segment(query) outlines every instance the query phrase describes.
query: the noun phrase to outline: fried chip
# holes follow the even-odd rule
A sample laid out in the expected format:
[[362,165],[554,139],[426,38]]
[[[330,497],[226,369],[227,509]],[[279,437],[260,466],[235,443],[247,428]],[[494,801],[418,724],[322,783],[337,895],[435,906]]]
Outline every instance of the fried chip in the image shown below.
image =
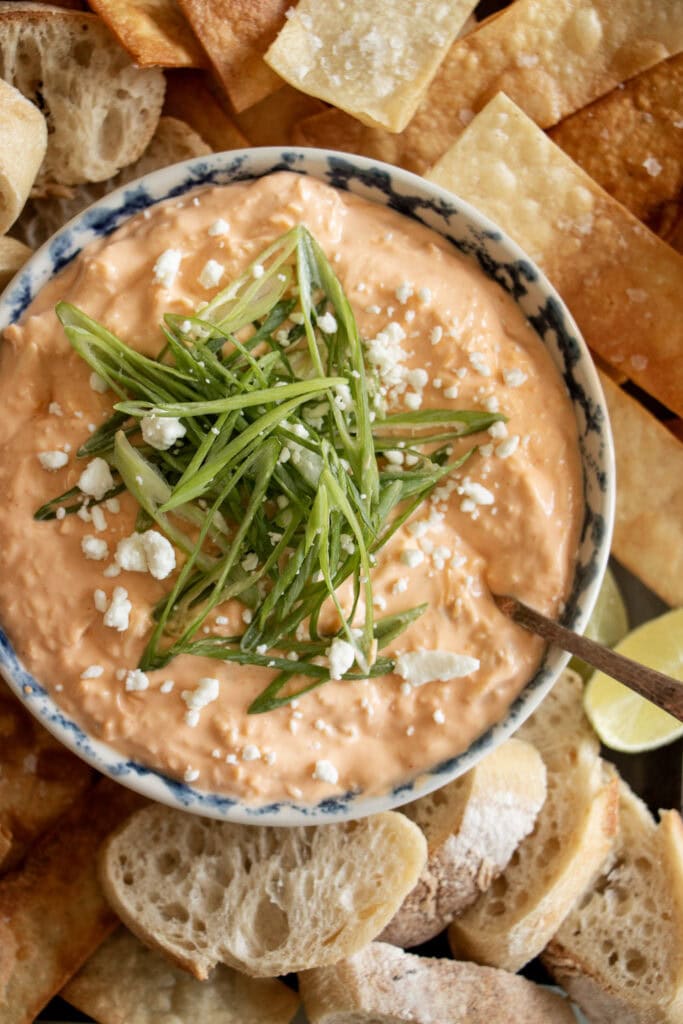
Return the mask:
[[507,96],[500,94],[487,105],[427,177],[466,199],[506,230],[544,270],[568,305],[591,349],[678,415],[683,412],[683,259],[608,195],[565,154]]
[[[69,752],[30,715],[4,684],[0,684],[0,872],[4,872],[18,863],[32,842],[60,818],[93,781],[94,773],[86,764]],[[13,239],[0,239],[0,254],[4,243],[13,242]],[[31,254],[17,241],[16,247]]]
[[617,491],[616,513],[612,550],[617,559],[665,601],[674,606],[683,605],[683,443],[660,422],[606,376],[601,376],[613,431],[616,455]]
[[249,978],[219,964],[207,982],[200,982],[187,972],[173,965],[158,953],[147,948],[126,929],[121,928],[103,944],[65,988],[61,994],[64,999],[102,1024],[158,1024],[161,1015],[174,1013],[174,1019],[212,1024],[289,1024],[300,1002],[294,992],[277,980]]
[[[0,238],[0,291],[4,288],[32,254],[32,250],[21,242],[6,236]],[[0,865],[2,862],[2,856],[0,852]]]
[[0,1020],[9,1024],[31,1024],[37,1012],[61,989],[115,926],[116,918],[104,899],[97,877],[97,853],[102,842],[127,816],[145,802],[139,796],[107,779],[90,788],[62,819],[56,828],[41,839],[31,851],[22,868],[0,879]]
[[166,73],[167,87],[163,113],[187,123],[215,152],[246,147],[249,143],[210,87],[208,75],[200,71],[189,71],[177,70]]
[[263,56],[283,24],[286,12],[291,5],[291,0],[177,0],[209,56],[214,69],[225,89],[235,110],[240,112],[255,104],[282,86],[282,79],[263,61]]
[[293,127],[301,120],[327,109],[322,102],[285,84],[274,93],[236,117],[237,124],[252,145],[260,146],[277,145],[291,145]]
[[677,209],[683,186],[683,53],[650,69],[559,124],[549,132],[550,137],[603,188],[663,238],[669,226],[671,206]]
[[138,65],[145,67],[153,66],[168,67],[204,67],[207,63],[206,55],[177,4],[177,0],[90,0],[90,5],[100,16],[121,44],[131,55]]
[[410,124],[399,136],[368,127],[335,110],[301,123],[294,137],[299,144],[327,146],[339,140],[335,147],[394,163],[421,174],[430,167],[461,133],[469,121],[498,91],[505,91],[540,127],[550,127],[632,77],[683,49],[683,20],[677,0],[527,0],[519,0],[452,45]]
[[454,0],[440,4],[389,0],[301,0],[265,56],[266,62],[284,79],[297,88],[331,103],[369,125],[399,132],[407,125],[447,52],[476,5],[474,0]]

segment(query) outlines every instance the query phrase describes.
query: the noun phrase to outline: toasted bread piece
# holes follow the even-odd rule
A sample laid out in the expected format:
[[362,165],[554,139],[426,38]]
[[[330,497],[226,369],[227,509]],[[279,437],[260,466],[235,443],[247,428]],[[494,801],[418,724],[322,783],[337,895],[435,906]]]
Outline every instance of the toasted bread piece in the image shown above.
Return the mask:
[[545,951],[543,962],[595,1024],[679,1024],[683,1019],[683,824],[677,811],[662,812],[659,826],[644,805],[622,781],[620,789],[620,828],[614,857],[564,923]]
[[[15,239],[5,236],[0,238],[0,291],[4,288],[32,254],[32,249]],[[2,856],[0,852],[0,865],[2,862]]]
[[573,672],[566,672],[529,722],[520,729],[518,736],[537,741],[546,764],[548,793],[532,833],[520,844],[505,871],[482,897],[450,926],[449,937],[455,956],[515,971],[539,954],[599,872],[611,850],[618,824],[618,784],[614,773],[607,770],[597,754],[597,743],[583,715],[581,704],[581,681]]
[[162,106],[164,94],[164,75],[159,69],[138,69],[97,16],[39,4],[2,2],[0,6],[0,77],[13,85],[39,108],[46,117],[49,133],[47,151],[40,174],[43,181],[73,184],[107,179],[140,156],[154,133]]
[[[0,874],[17,865],[33,842],[57,821],[93,782],[94,773],[90,767],[69,752],[34,719],[8,689],[0,681]],[[4,238],[0,240],[0,267],[3,261],[3,249],[11,244],[23,252],[30,253],[21,243]]]
[[415,946],[435,936],[482,893],[505,868],[518,845],[531,832],[546,795],[546,768],[538,751],[528,743],[513,738],[487,756],[473,769],[443,788],[400,809],[424,831],[430,856],[417,884],[379,939],[403,947]]
[[383,943],[374,942],[352,957],[334,966],[304,972],[299,975],[301,995],[311,1024],[465,1024],[508,1024],[512,1021],[522,1021],[526,1024],[574,1024],[574,1018],[566,1000],[523,979],[505,972],[468,963],[419,957]]
[[100,872],[108,898],[125,923],[139,937],[203,979],[221,962],[255,977],[269,977],[333,963],[356,951],[380,933],[416,882],[427,858],[426,840],[419,828],[402,815],[389,811],[360,821],[316,827],[280,828],[235,825],[201,818],[153,805],[133,816],[106,846]]
[[0,79],[0,235],[4,234],[16,220],[27,198],[45,155],[47,143],[47,126],[44,118],[36,106],[27,100],[17,89]]
[[176,1024],[183,1021],[199,1024],[288,1024],[300,1003],[296,994],[281,982],[269,979],[251,979],[219,964],[208,981],[200,982],[139,942],[131,933],[121,928],[104,943],[62,991],[61,997],[102,1024]]
[[0,879],[0,1021],[4,1024],[32,1024],[35,1016],[95,950],[116,925],[116,918],[106,902],[97,878],[97,851],[104,838],[143,801],[139,796],[108,780],[103,780],[90,789],[32,849],[21,869]]
[[154,135],[146,150],[136,162],[122,169],[119,174],[105,182],[77,186],[69,190],[69,196],[52,195],[35,197],[29,200],[14,229],[15,234],[34,248],[39,247],[69,220],[91,204],[115,189],[147,173],[191,157],[205,155],[211,152],[210,147],[185,123],[173,117],[161,117]]

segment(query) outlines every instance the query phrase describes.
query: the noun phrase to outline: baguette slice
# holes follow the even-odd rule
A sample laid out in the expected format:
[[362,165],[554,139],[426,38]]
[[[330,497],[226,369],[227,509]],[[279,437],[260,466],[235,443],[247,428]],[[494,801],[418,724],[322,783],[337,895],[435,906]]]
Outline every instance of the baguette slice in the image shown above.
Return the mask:
[[[32,254],[31,248],[16,239],[4,236],[0,238],[0,290],[4,289],[11,279],[17,273]],[[0,863],[3,858],[0,854]]]
[[677,811],[662,812],[658,827],[644,805],[622,781],[620,792],[620,831],[613,860],[569,916],[544,952],[544,963],[595,1024],[679,1024],[683,1019],[683,824]]
[[519,846],[506,869],[483,896],[450,926],[449,937],[454,955],[516,972],[542,951],[599,872],[611,850],[618,825],[618,786],[616,776],[603,765],[596,750],[597,744],[581,708],[581,680],[573,673],[566,671],[531,720],[520,729],[518,736],[539,742],[546,765],[548,794],[533,831]]
[[0,235],[4,235],[17,218],[27,199],[46,152],[47,140],[47,128],[45,119],[36,106],[27,100],[17,89],[0,79]]
[[182,970],[169,964],[162,956],[146,947],[122,927],[102,945],[61,992],[62,998],[101,1024],[180,1024],[184,1022],[200,1024],[288,1024],[300,1003],[295,993],[279,981],[268,979],[250,979],[221,965],[216,968],[209,981],[200,982]]
[[142,156],[135,162],[122,169],[115,177],[103,182],[81,185],[68,190],[69,196],[35,196],[28,201],[13,233],[34,248],[38,248],[70,219],[111,191],[152,171],[195,156],[205,155],[211,152],[210,147],[187,125],[175,118],[162,116],[152,139]]
[[443,788],[400,809],[424,831],[430,858],[417,884],[382,934],[379,940],[406,947],[426,942],[440,932],[479,896],[505,868],[518,845],[531,831],[546,797],[546,768],[538,751],[528,743],[512,738],[487,756],[473,769]]
[[133,816],[108,843],[103,856],[101,874],[105,891],[115,910],[137,936],[204,980],[218,962],[255,977],[270,977],[336,962],[358,950],[380,933],[417,880],[426,860],[426,841],[419,828],[402,815],[390,811],[360,821],[316,827],[276,828],[237,825],[204,819],[158,806],[152,806]]
[[164,76],[159,69],[138,69],[96,15],[37,4],[1,2],[0,7],[0,77],[13,85],[46,116],[49,131],[47,151],[40,174],[41,181],[71,184],[104,180],[139,157],[149,142],[157,124],[164,97]]
[[422,958],[379,942],[373,942],[354,956],[334,966],[304,972],[299,975],[300,991],[311,1024],[466,1024],[510,1024],[513,1020],[531,1024],[574,1024],[574,1017],[566,1000],[524,979],[498,970],[456,961]]

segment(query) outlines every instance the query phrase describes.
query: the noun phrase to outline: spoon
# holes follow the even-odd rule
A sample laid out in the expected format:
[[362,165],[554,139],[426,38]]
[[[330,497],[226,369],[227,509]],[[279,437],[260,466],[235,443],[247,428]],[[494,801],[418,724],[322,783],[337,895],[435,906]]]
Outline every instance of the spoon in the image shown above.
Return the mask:
[[603,645],[579,635],[525,605],[514,597],[494,595],[497,606],[506,615],[527,630],[580,658],[592,666],[625,685],[666,712],[683,722],[683,683],[665,674],[642,665],[620,654]]

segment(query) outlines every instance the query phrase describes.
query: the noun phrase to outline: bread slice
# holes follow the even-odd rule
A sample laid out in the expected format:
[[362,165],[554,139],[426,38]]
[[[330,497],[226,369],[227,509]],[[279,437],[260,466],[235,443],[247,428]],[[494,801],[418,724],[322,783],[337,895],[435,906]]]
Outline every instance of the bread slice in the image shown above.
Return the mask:
[[44,158],[47,144],[47,128],[45,120],[38,109],[16,89],[0,78],[0,235],[4,235],[17,218],[26,200]]
[[32,254],[31,248],[16,239],[6,237],[0,237],[0,290],[4,289],[11,279],[17,273]]
[[614,856],[608,867],[566,919],[544,953],[544,963],[595,1024],[679,1024],[683,1019],[683,824],[677,811],[662,812],[658,826],[645,806],[622,781],[620,789],[620,828]]
[[466,1024],[510,1024],[513,1020],[531,1024],[576,1024],[567,1000],[524,979],[498,970],[450,960],[422,958],[382,943],[374,942],[352,957],[334,966],[304,972],[299,975],[300,991],[311,1024]]
[[62,998],[101,1024],[263,1024],[289,1024],[299,1004],[297,994],[277,980],[248,978],[222,965],[217,967],[208,981],[200,982],[184,971],[168,963],[162,956],[146,947],[128,931],[121,927],[95,953],[61,992]]
[[492,752],[470,771],[443,788],[400,809],[424,831],[428,845],[428,862],[417,883],[379,939],[406,948],[425,942],[439,933],[480,895],[505,868],[518,845],[531,831],[546,797],[546,769],[540,754],[530,744],[512,738]]
[[593,881],[611,851],[618,824],[618,786],[615,773],[607,769],[599,758],[596,740],[581,708],[581,680],[568,671],[518,735],[540,743],[547,770],[547,797],[532,833],[519,845],[504,873],[495,880],[489,890],[450,925],[449,938],[455,956],[515,971],[539,954],[558,930],[562,922]]
[[68,196],[35,196],[29,200],[12,233],[34,248],[39,247],[68,221],[94,202],[115,189],[152,171],[192,157],[205,155],[211,152],[210,147],[185,123],[175,118],[162,116],[152,139],[145,151],[138,160],[122,169],[116,176],[104,182],[80,185],[68,190]]
[[204,819],[160,806],[150,806],[132,817],[106,846],[100,871],[106,894],[126,925],[147,944],[156,947],[203,980],[218,962],[257,977],[271,977],[336,962],[356,951],[379,934],[417,880],[426,860],[426,842],[419,828],[402,815],[390,811],[355,822],[310,827],[284,828],[238,825]]
[[0,6],[0,77],[13,85],[46,116],[49,134],[47,151],[40,174],[41,180],[69,184],[104,180],[141,156],[156,127],[164,98],[164,74],[158,69],[138,69],[96,15],[38,4],[2,2]]

